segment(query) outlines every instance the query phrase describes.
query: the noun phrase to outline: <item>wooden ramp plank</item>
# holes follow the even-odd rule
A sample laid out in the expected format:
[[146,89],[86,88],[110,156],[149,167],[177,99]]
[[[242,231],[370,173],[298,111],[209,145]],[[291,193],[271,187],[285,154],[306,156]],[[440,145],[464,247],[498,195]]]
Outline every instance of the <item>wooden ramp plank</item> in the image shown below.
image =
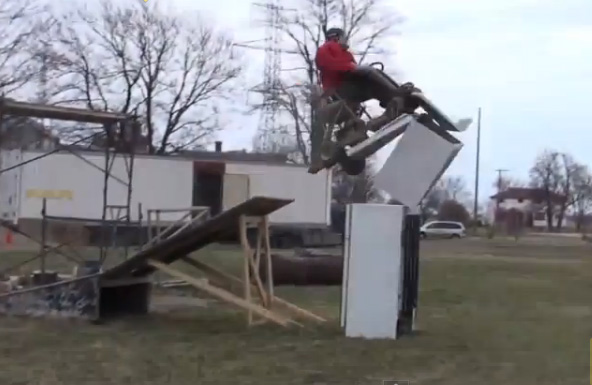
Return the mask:
[[217,242],[222,235],[238,231],[240,218],[244,216],[264,216],[274,212],[293,202],[292,200],[263,197],[254,197],[194,227],[188,229],[159,242],[152,246],[145,249],[118,265],[104,272],[106,278],[118,278],[124,276],[143,276],[154,272],[154,267],[147,264],[147,260],[155,260],[168,264],[209,244]]
[[290,319],[281,316],[258,305],[249,302],[231,293],[202,281],[196,278],[172,268],[169,266],[161,262],[151,260],[147,262],[155,268],[164,272],[172,276],[176,277],[185,281],[198,289],[203,291],[216,298],[242,308],[246,310],[251,311],[261,317],[285,327],[291,324],[293,324]]
[[[238,291],[243,284],[243,282],[240,278],[228,273],[222,271],[206,263],[192,258],[188,256],[186,256],[181,259],[188,264],[198,269],[211,276],[214,280],[227,287],[229,291]],[[276,296],[272,296],[272,305],[275,304],[279,305],[296,315],[314,321],[322,323],[327,321],[325,319],[309,311],[299,307],[296,305]],[[255,290],[255,285],[252,285],[252,289]]]

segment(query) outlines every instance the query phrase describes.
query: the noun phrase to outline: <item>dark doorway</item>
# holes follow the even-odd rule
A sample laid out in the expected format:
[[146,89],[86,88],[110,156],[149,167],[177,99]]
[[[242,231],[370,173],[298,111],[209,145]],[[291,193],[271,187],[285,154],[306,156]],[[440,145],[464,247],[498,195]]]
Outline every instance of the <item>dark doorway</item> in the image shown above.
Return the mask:
[[225,170],[225,164],[218,162],[194,162],[194,171],[193,206],[206,206],[210,208],[211,215],[217,215],[222,211],[223,187],[223,182]]

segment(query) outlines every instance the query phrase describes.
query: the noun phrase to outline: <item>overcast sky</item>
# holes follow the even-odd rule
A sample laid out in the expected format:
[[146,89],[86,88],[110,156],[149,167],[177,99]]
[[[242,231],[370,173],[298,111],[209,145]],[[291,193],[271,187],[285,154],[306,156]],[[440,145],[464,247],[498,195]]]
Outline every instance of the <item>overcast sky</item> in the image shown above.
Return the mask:
[[[585,101],[592,99],[592,0],[388,0],[407,18],[400,28],[401,34],[390,43],[398,52],[389,66],[395,66],[402,80],[414,81],[442,109],[454,117],[476,117],[478,106],[483,108],[482,127],[481,196],[491,194],[497,168],[508,169],[511,176],[525,179],[537,153],[547,147],[570,152],[579,160],[592,166],[592,128],[587,118]],[[223,2],[197,0],[167,0],[169,6],[185,10],[199,10],[221,26],[231,29],[236,39],[244,41],[263,37],[263,30],[252,23],[258,12],[247,0],[227,0]],[[476,127],[475,123],[468,131],[457,136],[465,143],[465,147],[449,170],[449,174],[464,175],[471,188],[474,182]],[[221,137],[227,149],[249,147],[257,125],[257,116],[239,118]],[[248,51],[249,77],[253,82],[262,78],[263,51]],[[389,150],[381,152],[380,157],[384,160]],[[241,93],[239,103],[248,96]]]

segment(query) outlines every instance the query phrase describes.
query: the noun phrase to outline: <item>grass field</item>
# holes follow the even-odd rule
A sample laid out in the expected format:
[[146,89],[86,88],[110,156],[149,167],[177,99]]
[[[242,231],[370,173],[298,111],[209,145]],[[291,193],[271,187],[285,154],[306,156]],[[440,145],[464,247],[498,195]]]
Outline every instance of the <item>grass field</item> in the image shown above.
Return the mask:
[[[344,339],[338,327],[339,288],[279,288],[278,294],[331,319],[331,326],[299,330],[285,330],[268,325],[247,329],[242,313],[220,306],[126,320],[99,326],[77,322],[0,318],[0,384],[155,384],[381,384],[383,379],[409,380],[413,384],[455,385],[460,384],[587,384],[589,380],[589,348],[592,335],[592,246],[573,240],[528,239],[518,241],[465,239],[457,241],[426,241],[422,243],[421,282],[417,334],[394,341],[366,341]],[[204,258],[233,269],[239,257],[236,250],[218,247],[206,250]],[[0,264],[4,265],[29,256],[26,252],[0,254]]]

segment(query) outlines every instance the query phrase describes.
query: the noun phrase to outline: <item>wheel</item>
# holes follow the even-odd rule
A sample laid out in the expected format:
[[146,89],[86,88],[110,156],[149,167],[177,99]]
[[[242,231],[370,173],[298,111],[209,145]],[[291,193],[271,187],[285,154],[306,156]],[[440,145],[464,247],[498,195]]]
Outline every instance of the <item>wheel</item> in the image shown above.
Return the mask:
[[425,232],[420,232],[420,237],[421,239],[425,239],[427,236]]
[[341,167],[343,171],[347,174],[351,176],[356,176],[361,174],[365,170],[366,166],[366,159],[358,160],[349,158],[346,154],[345,149],[341,148],[340,147],[338,155],[338,163]]
[[451,238],[455,239],[459,239],[461,238],[459,234],[453,234],[452,233]]
[[365,170],[366,166],[366,160],[364,159],[360,160],[356,160],[348,158],[347,161],[343,162],[339,162],[339,163],[341,167],[346,173],[347,174],[351,176],[356,176],[361,174]]

